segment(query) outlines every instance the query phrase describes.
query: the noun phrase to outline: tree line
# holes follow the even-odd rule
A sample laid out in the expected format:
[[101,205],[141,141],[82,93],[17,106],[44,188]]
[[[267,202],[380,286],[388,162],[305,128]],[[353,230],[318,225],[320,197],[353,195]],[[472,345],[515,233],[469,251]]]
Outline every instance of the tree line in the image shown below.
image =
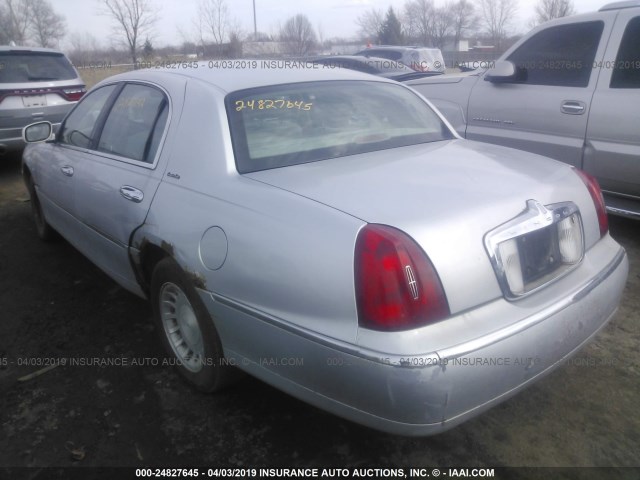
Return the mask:
[[[447,41],[453,41],[454,46],[464,37],[472,34],[485,36],[498,51],[502,49],[512,27],[518,11],[518,0],[480,0],[474,4],[469,0],[446,0],[438,6],[434,0],[406,0],[400,12],[395,12],[391,5],[385,14],[382,10],[371,9],[362,13],[356,20],[360,39],[373,43],[393,45],[414,44],[439,48],[443,49]],[[280,25],[275,36],[262,33],[245,34],[231,14],[226,0],[200,0],[190,30],[191,34],[180,31],[186,43],[204,46],[208,43],[216,45],[228,44],[230,56],[242,49],[235,48],[246,40],[277,40],[282,44],[284,53],[303,57],[323,45],[322,29],[315,29],[307,16],[303,14],[293,15]],[[107,7],[116,28],[123,32],[133,61],[136,62],[139,38],[149,30],[157,19],[156,13],[147,0],[102,0]],[[531,26],[551,19],[574,14],[575,10],[572,0],[538,0],[535,17],[531,21]]]
[[[504,47],[518,12],[518,0],[480,0],[473,3],[469,0],[407,0],[397,12],[390,6],[386,11],[374,9],[365,10],[356,20],[357,34],[363,42],[392,45],[413,44],[443,49],[449,41],[457,46],[459,40],[472,36],[481,36],[499,51]],[[285,54],[304,56],[322,48],[325,42],[321,27],[316,28],[305,14],[295,14],[278,26],[275,33],[270,35],[258,32],[246,33],[231,13],[227,0],[199,0],[190,25],[178,29],[185,44],[204,50],[207,45],[217,46],[216,54],[229,57],[241,55],[243,41],[279,41]],[[46,47],[57,46],[66,33],[65,17],[56,13],[48,0],[0,0],[0,44],[34,45]],[[134,65],[138,63],[140,57],[149,57],[154,51],[152,40],[155,26],[159,19],[158,5],[150,0],[95,0],[100,8],[100,13],[110,19],[117,42],[125,48]],[[531,26],[552,19],[576,13],[572,0],[538,0]],[[71,47],[79,51],[99,50],[98,42],[89,35],[82,36],[75,34],[71,39]]]
[[[514,21],[518,13],[518,0],[480,0],[472,3],[468,0],[448,0],[438,5],[432,0],[407,0],[401,10],[396,12],[391,6],[385,14],[382,10],[372,9],[366,11],[356,19],[360,37],[374,43],[393,45],[414,44],[443,49],[449,41],[456,47],[462,38],[472,36],[483,37],[500,52],[504,47],[504,42],[512,31]],[[539,0],[535,8],[535,16],[529,22],[531,27],[552,19],[575,14],[575,9],[571,0]]]

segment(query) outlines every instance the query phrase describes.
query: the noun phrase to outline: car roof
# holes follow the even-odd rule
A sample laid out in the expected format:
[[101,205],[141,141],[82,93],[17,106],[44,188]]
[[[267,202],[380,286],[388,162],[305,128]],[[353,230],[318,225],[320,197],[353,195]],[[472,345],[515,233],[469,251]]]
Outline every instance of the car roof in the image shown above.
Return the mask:
[[627,8],[640,7],[640,0],[629,0],[627,1],[622,1],[606,4],[597,11],[605,11],[623,9]]
[[[225,61],[197,62],[198,68],[184,68],[142,69],[124,73],[105,79],[100,85],[116,81],[137,80],[156,82],[160,83],[165,76],[182,76],[196,79],[210,84],[227,93],[240,90],[283,84],[322,81],[341,80],[388,81],[383,78],[347,69],[328,69],[319,64],[315,64],[311,61],[289,60],[223,60]],[[185,62],[185,65],[192,64],[196,62]],[[243,68],[231,68],[236,65]],[[214,66],[219,64],[220,68]]]
[[48,48],[33,47],[15,46],[0,45],[0,52],[14,51],[17,52],[27,52],[46,53],[50,53],[63,55],[63,52],[54,49]]
[[342,59],[353,60],[359,62],[364,62],[368,59],[361,57],[363,56],[351,55],[326,55],[328,56],[323,56],[317,57],[312,60],[313,62],[327,60],[338,59]]
[[374,50],[378,49],[383,50],[393,50],[397,51],[416,50],[439,50],[438,48],[434,48],[419,46],[403,46],[381,45],[372,45],[364,49],[359,52],[364,52],[368,50]]
[[391,60],[385,58],[372,56],[367,57],[358,55],[330,55],[332,56],[318,57],[313,60],[315,62],[329,62],[333,60],[346,60],[355,62],[370,66],[376,69],[380,72],[393,72],[412,71],[411,69],[399,61]]
[[421,48],[421,47],[410,45],[396,45],[398,46],[392,45],[372,45],[366,48],[376,49],[374,48],[390,49],[412,49]]

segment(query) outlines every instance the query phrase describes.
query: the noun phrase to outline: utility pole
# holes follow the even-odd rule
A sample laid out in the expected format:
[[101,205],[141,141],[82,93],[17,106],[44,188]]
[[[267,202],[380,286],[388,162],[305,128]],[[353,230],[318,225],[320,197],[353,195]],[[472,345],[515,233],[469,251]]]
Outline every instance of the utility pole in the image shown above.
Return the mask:
[[257,41],[257,28],[256,13],[255,0],[253,0],[253,8],[254,26],[254,41]]

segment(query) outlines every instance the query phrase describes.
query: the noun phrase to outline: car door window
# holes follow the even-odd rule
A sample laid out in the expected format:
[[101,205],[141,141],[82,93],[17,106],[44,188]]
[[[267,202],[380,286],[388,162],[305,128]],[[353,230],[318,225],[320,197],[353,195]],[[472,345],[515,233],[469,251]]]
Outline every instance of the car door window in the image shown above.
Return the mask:
[[111,95],[117,87],[116,85],[109,85],[98,89],[90,93],[83,98],[69,115],[65,121],[60,133],[59,140],[60,143],[86,148],[90,148],[92,145],[95,126],[101,112]]
[[596,52],[598,47],[604,26],[603,21],[594,21],[557,26],[545,29],[533,36],[507,58],[516,65],[517,73],[515,82],[536,85],[584,87],[588,85]]
[[105,123],[98,145],[98,151],[112,154],[147,163],[153,163],[168,116],[168,103],[164,94],[159,90],[148,85],[128,84],[124,88],[114,103]]
[[625,30],[618,53],[612,74],[610,88],[640,88],[640,50],[638,47],[640,44],[640,17],[634,17],[628,24]]

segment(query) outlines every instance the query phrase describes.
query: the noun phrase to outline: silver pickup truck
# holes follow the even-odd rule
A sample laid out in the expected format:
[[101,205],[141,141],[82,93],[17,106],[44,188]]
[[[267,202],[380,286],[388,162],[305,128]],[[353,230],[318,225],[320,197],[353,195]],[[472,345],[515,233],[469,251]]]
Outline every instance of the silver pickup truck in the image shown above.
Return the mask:
[[640,219],[640,0],[611,3],[597,12],[554,20],[535,28],[500,57],[490,69],[457,75],[445,75],[406,82],[434,103],[462,136],[474,140],[498,144],[545,155],[578,167],[596,176],[603,190],[609,212]]

